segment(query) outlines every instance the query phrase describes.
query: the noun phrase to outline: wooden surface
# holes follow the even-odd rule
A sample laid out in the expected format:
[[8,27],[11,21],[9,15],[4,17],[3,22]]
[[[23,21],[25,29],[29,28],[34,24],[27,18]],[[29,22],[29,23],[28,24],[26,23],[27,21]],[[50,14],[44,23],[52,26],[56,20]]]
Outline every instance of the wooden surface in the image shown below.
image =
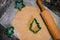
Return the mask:
[[[17,12],[16,16],[12,22],[13,27],[14,25],[15,30],[17,33],[18,38],[21,40],[49,40],[51,37],[42,19],[40,15],[40,10],[38,8],[26,6],[26,8],[25,6],[22,10]],[[40,27],[41,25],[41,30],[37,33],[35,34],[31,31],[29,30],[30,24],[35,17],[39,23]],[[36,24],[35,24],[32,26],[36,26]]]

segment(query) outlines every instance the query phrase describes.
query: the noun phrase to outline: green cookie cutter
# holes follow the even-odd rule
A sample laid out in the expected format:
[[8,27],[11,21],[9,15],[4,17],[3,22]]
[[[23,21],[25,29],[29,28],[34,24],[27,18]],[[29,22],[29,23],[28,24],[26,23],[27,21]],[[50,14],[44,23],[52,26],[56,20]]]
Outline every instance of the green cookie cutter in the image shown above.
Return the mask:
[[18,8],[20,10],[26,6],[23,4],[23,0],[16,0],[15,3],[15,8]]
[[[41,28],[37,20],[36,19],[35,17],[34,19],[30,25],[29,29],[34,33],[38,33],[39,32]],[[39,29],[35,31],[32,29],[32,24],[33,26],[34,20],[36,22],[37,26]]]
[[14,27],[12,26],[7,27],[4,31],[4,35],[7,35],[8,37],[12,37],[14,33]]

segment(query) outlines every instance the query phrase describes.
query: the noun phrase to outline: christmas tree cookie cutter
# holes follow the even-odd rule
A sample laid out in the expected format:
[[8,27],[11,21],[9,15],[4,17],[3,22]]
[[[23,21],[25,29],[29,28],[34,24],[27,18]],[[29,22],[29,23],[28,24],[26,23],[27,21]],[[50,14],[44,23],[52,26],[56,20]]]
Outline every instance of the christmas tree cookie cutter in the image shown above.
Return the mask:
[[[39,32],[41,28],[37,20],[36,19],[35,17],[34,19],[30,25],[29,30],[33,32],[34,33],[38,33]],[[37,23],[38,30],[35,31],[32,29],[34,21],[35,21],[36,25]]]

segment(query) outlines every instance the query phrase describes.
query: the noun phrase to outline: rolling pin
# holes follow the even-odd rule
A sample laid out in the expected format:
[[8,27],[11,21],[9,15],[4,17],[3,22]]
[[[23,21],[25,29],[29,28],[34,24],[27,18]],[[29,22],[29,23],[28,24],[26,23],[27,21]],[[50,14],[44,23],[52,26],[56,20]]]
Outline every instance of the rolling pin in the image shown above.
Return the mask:
[[37,0],[37,3],[40,8],[41,12],[41,14],[40,14],[42,17],[50,33],[54,39],[55,40],[60,40],[60,33],[58,28],[52,16],[48,10],[44,8],[44,7],[41,0]]

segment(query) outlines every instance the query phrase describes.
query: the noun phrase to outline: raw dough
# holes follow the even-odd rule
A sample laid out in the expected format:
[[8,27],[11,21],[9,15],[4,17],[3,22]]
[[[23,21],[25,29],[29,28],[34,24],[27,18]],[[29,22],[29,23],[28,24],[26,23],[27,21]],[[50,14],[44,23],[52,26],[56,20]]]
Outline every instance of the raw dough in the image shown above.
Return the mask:
[[[15,30],[18,34],[17,36],[18,36],[20,40],[49,40],[51,37],[42,19],[40,15],[40,10],[37,8],[29,6],[24,7],[21,11],[18,11],[15,18],[13,19],[12,24],[14,26]],[[35,17],[38,21],[41,27],[41,30],[37,33],[34,34],[33,32],[29,30],[30,24]],[[35,25],[36,24],[32,25],[35,26]]]

